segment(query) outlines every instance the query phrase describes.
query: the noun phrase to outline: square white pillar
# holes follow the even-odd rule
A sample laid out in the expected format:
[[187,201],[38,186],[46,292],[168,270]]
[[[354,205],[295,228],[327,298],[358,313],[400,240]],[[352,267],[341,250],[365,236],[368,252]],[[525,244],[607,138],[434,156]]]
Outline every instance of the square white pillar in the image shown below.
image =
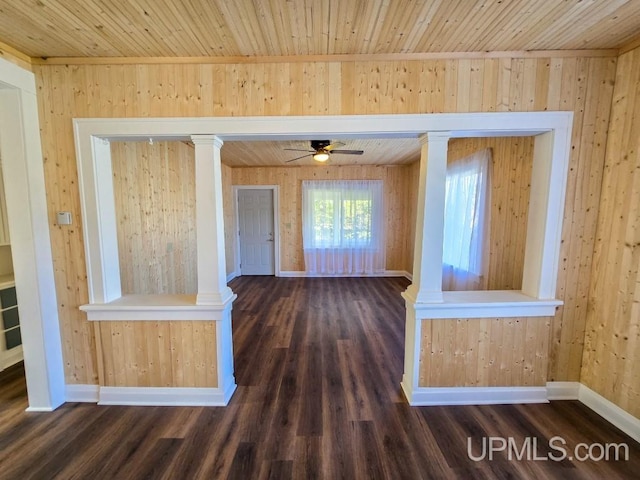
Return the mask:
[[222,140],[214,135],[192,135],[191,138],[195,146],[196,204],[197,267],[198,287],[196,303],[200,305],[222,305],[234,299],[234,294],[227,285],[224,237],[224,226],[221,157],[220,150],[223,144]]
[[422,144],[420,164],[420,172],[417,211],[412,284],[407,289],[405,293],[407,298],[414,303],[431,303],[443,301],[442,286],[444,215],[448,142],[451,135],[450,132],[430,132],[419,137]]

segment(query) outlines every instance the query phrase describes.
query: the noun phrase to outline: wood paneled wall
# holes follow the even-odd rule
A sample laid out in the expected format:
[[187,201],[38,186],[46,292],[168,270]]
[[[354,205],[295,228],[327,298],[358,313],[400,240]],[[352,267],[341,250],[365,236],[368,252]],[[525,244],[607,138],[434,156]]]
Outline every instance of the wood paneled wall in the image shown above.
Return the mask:
[[302,238],[302,180],[382,180],[384,184],[384,197],[386,244],[386,270],[403,270],[407,253],[404,230],[406,225],[406,215],[413,207],[407,203],[408,166],[323,166],[319,167],[275,167],[233,168],[232,172],[234,185],[280,185],[280,247],[281,269],[285,271],[305,271]]
[[545,317],[529,317],[523,318],[436,319],[432,320],[422,320],[422,336],[420,358],[419,383],[420,387],[454,387],[533,386],[545,386],[547,379],[548,353],[549,338],[548,331],[552,319]]
[[233,195],[232,172],[231,167],[223,164],[222,167],[223,206],[224,218],[225,255],[227,275],[233,273],[235,269],[235,249],[236,231],[235,200]]
[[499,137],[494,138],[476,138],[452,139],[449,144],[448,162],[453,162],[485,148],[491,148],[493,163],[491,171],[490,184],[491,197],[488,266],[483,289],[494,290],[520,290],[522,286],[530,186],[533,160],[533,137]]
[[407,205],[412,206],[416,206],[405,213],[406,226],[405,229],[405,271],[413,273],[413,267],[415,243],[417,208],[420,168],[420,160],[409,165],[407,171],[408,176],[407,189]]
[[609,133],[593,267],[593,281],[590,293],[581,381],[586,385],[636,417],[640,418],[640,134],[640,47],[619,58]]
[[99,384],[103,386],[134,387],[217,387],[217,370],[216,325],[214,321],[102,321],[94,322],[98,351],[98,370]]
[[97,383],[94,336],[78,306],[88,301],[72,124],[73,117],[102,117],[369,114],[493,111],[569,110],[575,112],[558,293],[565,303],[552,322],[550,380],[578,380],[580,372],[591,264],[607,130],[616,65],[616,58],[501,58],[418,61],[189,65],[34,66],[37,81],[48,205],[51,219],[60,210],[74,212],[74,229],[60,229],[52,226],[51,232],[66,376],[68,383]]
[[146,142],[112,142],[111,147],[122,294],[197,294],[197,270],[195,204],[195,163],[193,147],[181,142],[157,142],[152,145]]

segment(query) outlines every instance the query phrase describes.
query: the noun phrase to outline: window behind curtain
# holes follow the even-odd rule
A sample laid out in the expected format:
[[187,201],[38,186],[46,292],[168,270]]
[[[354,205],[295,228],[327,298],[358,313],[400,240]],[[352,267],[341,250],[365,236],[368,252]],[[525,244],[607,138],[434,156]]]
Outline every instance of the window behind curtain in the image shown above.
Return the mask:
[[485,273],[485,263],[484,259],[488,244],[488,238],[489,175],[491,160],[491,149],[484,149],[464,158],[450,163],[447,168],[445,207],[443,258],[443,290],[470,290],[483,288]]
[[382,226],[383,220],[383,188],[382,181],[303,181],[303,242],[306,270],[311,273],[336,274],[369,274],[384,270],[384,234]]

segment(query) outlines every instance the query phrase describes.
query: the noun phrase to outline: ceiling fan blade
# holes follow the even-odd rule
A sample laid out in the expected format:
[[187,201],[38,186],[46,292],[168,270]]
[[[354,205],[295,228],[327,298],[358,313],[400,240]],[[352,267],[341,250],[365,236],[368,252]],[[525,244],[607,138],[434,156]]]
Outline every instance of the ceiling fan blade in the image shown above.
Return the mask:
[[334,154],[338,154],[357,155],[361,155],[365,152],[362,150],[331,150],[331,153]]
[[324,150],[333,152],[336,147],[347,145],[345,143],[341,142],[335,142],[325,147]]
[[297,151],[304,152],[315,153],[315,151],[314,150],[302,149],[285,148],[282,150],[291,151]]
[[285,163],[287,163],[295,161],[305,157],[312,156],[314,152],[298,157],[297,157],[293,159],[285,161]]

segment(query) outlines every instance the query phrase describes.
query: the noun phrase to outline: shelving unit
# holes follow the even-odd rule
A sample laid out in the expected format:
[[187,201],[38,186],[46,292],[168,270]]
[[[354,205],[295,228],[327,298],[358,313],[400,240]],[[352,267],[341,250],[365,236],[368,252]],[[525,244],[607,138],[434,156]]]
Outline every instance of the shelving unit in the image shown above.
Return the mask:
[[0,371],[5,369],[23,359],[22,342],[16,293],[15,285],[10,282],[0,282],[0,314],[1,318],[0,325],[1,329],[0,336]]

